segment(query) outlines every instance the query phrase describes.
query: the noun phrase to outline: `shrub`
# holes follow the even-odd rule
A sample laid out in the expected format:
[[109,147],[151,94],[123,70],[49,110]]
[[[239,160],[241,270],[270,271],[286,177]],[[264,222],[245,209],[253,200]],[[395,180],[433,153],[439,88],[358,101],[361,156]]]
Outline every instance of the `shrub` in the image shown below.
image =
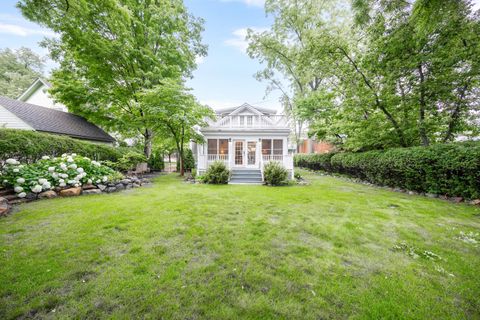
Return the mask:
[[31,164],[22,164],[18,161],[14,159],[7,159],[1,171],[2,184],[7,187],[13,187],[20,197],[25,197],[28,192],[37,193],[59,187],[77,187],[86,184],[100,184],[120,179],[122,177],[116,171],[94,160],[74,154],[65,154],[60,157],[52,158],[48,156],[43,156],[41,160]]
[[278,162],[274,161],[271,161],[264,165],[264,179],[265,183],[269,185],[276,186],[284,184],[287,182],[288,175],[288,171]]
[[31,163],[42,158],[41,157],[47,155],[51,157],[55,157],[65,153],[77,153],[95,160],[106,160],[115,161],[121,157],[121,152],[114,147],[104,144],[86,142],[68,137],[38,132],[34,131],[10,129],[0,129],[0,163],[7,159],[12,158],[24,163]]
[[142,163],[147,162],[146,156],[142,154],[134,151],[129,151],[124,155],[116,162],[109,162],[111,161],[106,162],[107,165],[117,170],[124,172],[131,170],[134,170],[139,163]]
[[[344,174],[364,180],[375,184],[401,188],[414,191],[452,196],[460,196],[466,198],[480,198],[480,143],[468,142],[470,143],[437,144],[427,147],[395,148],[382,151],[372,151],[360,153],[338,153],[331,157],[329,166],[322,164],[317,167],[328,168],[326,171]],[[301,159],[296,159],[296,164],[310,168],[316,167],[314,155],[302,155]]]
[[229,179],[230,173],[229,171],[223,162],[217,161],[212,164],[207,170],[205,174],[202,178],[202,182],[210,184],[227,184]]
[[313,170],[318,170],[331,171],[331,159],[336,153],[324,153],[322,154],[298,154],[294,156],[294,165],[300,167],[307,168]]
[[162,151],[161,153],[161,150],[157,150],[155,151],[154,151],[148,161],[148,165],[151,170],[158,171],[162,171],[165,167],[164,159],[164,155]]
[[[185,163],[184,164],[184,170],[186,171],[190,171],[195,168],[195,159],[194,159],[192,150],[188,148],[184,150],[184,159]],[[180,171],[180,161],[181,160],[177,159],[176,166],[176,170],[179,171]]]

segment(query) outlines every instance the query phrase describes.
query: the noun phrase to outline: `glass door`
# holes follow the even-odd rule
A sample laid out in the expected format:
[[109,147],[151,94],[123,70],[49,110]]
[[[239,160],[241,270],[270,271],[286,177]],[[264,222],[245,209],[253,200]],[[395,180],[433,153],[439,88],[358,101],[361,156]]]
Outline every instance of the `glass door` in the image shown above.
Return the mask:
[[247,144],[247,165],[255,165],[256,163],[256,141],[248,141]]
[[239,166],[243,165],[244,159],[243,155],[244,151],[243,149],[244,143],[244,141],[235,141],[235,165]]

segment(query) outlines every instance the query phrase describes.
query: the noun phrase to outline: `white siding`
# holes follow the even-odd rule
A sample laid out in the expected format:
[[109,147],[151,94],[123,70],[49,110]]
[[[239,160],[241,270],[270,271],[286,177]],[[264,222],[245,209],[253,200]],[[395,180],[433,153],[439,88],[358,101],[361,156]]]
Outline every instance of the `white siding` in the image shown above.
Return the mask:
[[17,129],[30,130],[34,130],[33,128],[29,126],[29,125],[19,118],[17,116],[6,109],[4,107],[0,106],[0,127],[3,128]]
[[55,103],[53,99],[50,96],[47,91],[47,87],[43,85],[40,87],[35,91],[34,91],[32,95],[27,98],[29,99],[24,100],[24,102],[41,106],[48,108],[49,108],[66,112],[68,111],[66,107],[62,104],[58,103]]

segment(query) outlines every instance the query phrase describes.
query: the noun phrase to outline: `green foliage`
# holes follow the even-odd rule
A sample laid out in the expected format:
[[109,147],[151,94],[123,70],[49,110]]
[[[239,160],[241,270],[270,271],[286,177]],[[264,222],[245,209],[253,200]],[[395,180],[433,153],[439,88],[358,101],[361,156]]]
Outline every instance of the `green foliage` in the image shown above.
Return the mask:
[[201,177],[201,181],[208,184],[227,184],[229,180],[230,175],[229,171],[224,163],[220,161],[216,161],[208,168],[205,174]]
[[151,170],[156,171],[162,171],[165,167],[164,158],[164,154],[162,150],[157,149],[152,152],[152,153],[149,159],[148,160],[148,165]]
[[298,167],[308,168],[314,170],[331,171],[331,159],[336,153],[324,153],[322,154],[296,154],[294,157],[294,165]]
[[271,161],[264,165],[263,175],[264,173],[264,180],[267,185],[278,186],[287,183],[288,177],[288,172],[283,166],[283,165],[276,161]]
[[134,151],[130,151],[125,154],[119,159],[115,162],[106,162],[106,164],[110,167],[123,172],[134,170],[138,164],[142,163],[147,162],[146,156],[142,154]]
[[[68,106],[70,110],[110,129],[131,136],[143,135],[145,156],[150,157],[152,142],[156,134],[161,134],[165,128],[160,126],[161,120],[158,114],[165,111],[166,100],[174,100],[172,96],[164,97],[163,104],[156,104],[154,108],[145,105],[143,93],[150,90],[159,90],[173,82],[178,82],[191,76],[196,64],[196,57],[206,55],[206,48],[201,42],[201,33],[203,29],[203,21],[192,16],[187,10],[182,0],[156,1],[114,0],[109,1],[97,0],[78,0],[74,1],[54,0],[20,0],[17,5],[25,17],[51,29],[58,34],[58,38],[50,39],[42,43],[49,49],[51,57],[60,65],[53,73],[51,81],[53,85],[51,92],[56,99]],[[174,94],[178,91],[167,91]]]
[[7,159],[0,172],[3,186],[12,187],[17,192],[19,197],[25,197],[28,192],[38,193],[52,189],[56,187],[77,187],[86,184],[98,184],[105,183],[116,180],[121,177],[112,169],[98,162],[82,156],[78,155],[74,154],[64,154],[60,157],[55,157],[43,156],[42,159],[30,164],[21,164],[17,159]]
[[[184,150],[184,167],[185,171],[193,171],[191,170],[195,168],[195,159],[194,159],[192,150],[188,148]],[[176,164],[176,170],[179,171],[180,171],[180,161],[177,161]]]
[[18,97],[31,85],[34,80],[42,75],[44,64],[44,60],[29,48],[22,47],[14,51],[8,48],[0,51],[0,96],[6,96],[14,99]]
[[68,137],[37,132],[33,131],[9,129],[0,129],[0,161],[10,158],[18,159],[19,161],[29,163],[35,161],[46,155],[53,157],[66,153],[76,153],[97,160],[104,160],[117,161],[121,156],[121,152],[117,149],[109,145],[86,142]]
[[316,170],[322,170],[349,175],[376,184],[421,192],[452,196],[459,196],[472,199],[480,197],[480,143],[458,143],[454,144],[437,144],[427,147],[395,148],[384,151],[372,151],[360,153],[338,153],[330,157],[330,164],[326,163],[328,159],[315,155],[295,155],[295,161],[296,165]]

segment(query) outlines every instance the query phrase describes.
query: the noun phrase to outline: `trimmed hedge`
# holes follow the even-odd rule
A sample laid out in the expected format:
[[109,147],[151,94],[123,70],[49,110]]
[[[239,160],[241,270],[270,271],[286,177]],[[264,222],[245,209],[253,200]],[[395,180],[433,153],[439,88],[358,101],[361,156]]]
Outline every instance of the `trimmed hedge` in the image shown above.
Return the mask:
[[38,160],[43,156],[47,155],[52,157],[59,156],[65,153],[77,153],[95,160],[105,160],[116,161],[123,155],[119,150],[109,145],[92,143],[79,140],[68,137],[38,132],[34,131],[10,129],[0,129],[0,162],[7,160],[5,159],[13,158],[25,163],[32,163]]
[[315,155],[302,155],[296,156],[295,163],[299,166],[316,170],[324,170],[330,172],[344,174],[379,185],[394,187],[420,192],[451,196],[458,196],[469,199],[480,198],[480,143],[467,143],[439,144],[426,147],[397,148],[380,151],[372,151],[360,153],[339,153],[331,155],[329,164],[327,157]]

